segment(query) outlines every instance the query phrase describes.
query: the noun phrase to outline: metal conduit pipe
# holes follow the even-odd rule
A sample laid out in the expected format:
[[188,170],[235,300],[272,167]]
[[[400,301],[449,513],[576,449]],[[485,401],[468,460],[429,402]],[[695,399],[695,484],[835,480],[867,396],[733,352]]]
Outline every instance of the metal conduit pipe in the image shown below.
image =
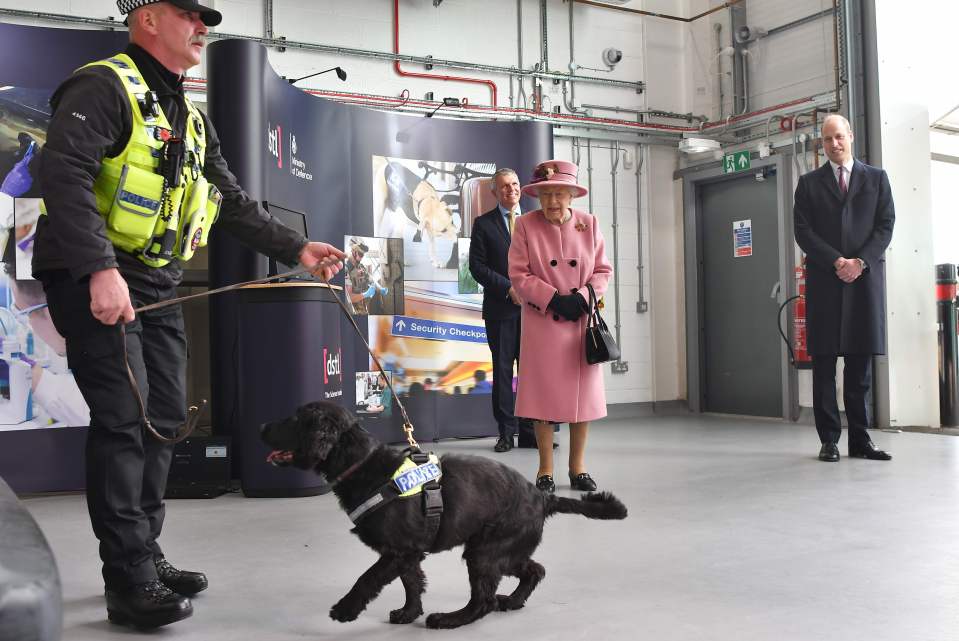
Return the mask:
[[[550,72],[459,61],[433,58],[323,44],[289,40],[278,38],[270,39],[246,35],[220,32],[210,32],[207,37],[211,40],[222,39],[241,39],[259,43],[267,47],[277,47],[346,56],[362,57],[388,61],[397,61],[413,64],[478,71],[506,75],[511,73],[519,76],[562,81],[571,77],[569,73]],[[0,16],[8,16],[14,18],[58,22],[111,29],[125,28],[122,23],[112,20],[81,17],[50,13],[0,8]],[[576,80],[581,82],[626,88],[639,92],[645,90],[645,83],[641,81],[628,81],[609,78],[588,76],[575,76]]]
[[593,172],[592,157],[592,143],[590,139],[587,139],[587,178],[588,202],[589,212],[592,214],[594,210],[593,205],[593,183],[592,176]]
[[638,261],[637,269],[638,271],[638,299],[636,309],[638,313],[646,313],[650,307],[645,295],[644,276],[645,267],[644,262],[643,228],[642,187],[642,169],[644,162],[644,150],[642,145],[636,144],[635,148],[636,168],[635,174],[636,178],[637,227],[638,243],[637,251]]
[[[676,140],[668,136],[686,133],[702,133],[720,128],[719,133],[725,132],[734,123],[733,131],[752,128],[765,122],[765,117],[774,112],[783,116],[806,112],[811,109],[828,110],[834,107],[834,94],[828,93],[810,96],[770,106],[742,116],[728,116],[725,121],[704,123],[697,127],[685,127],[570,114],[542,114],[529,109],[467,105],[458,109],[450,108],[448,112],[467,118],[509,117],[519,121],[525,119],[552,123],[562,127],[580,127],[605,131],[652,136],[644,142],[655,144]],[[405,105],[435,108],[438,102],[414,101],[394,96],[318,90],[306,88],[304,92],[333,99],[355,99],[368,101],[371,106],[388,107],[400,110]],[[188,89],[192,91],[205,91],[205,78],[192,77],[185,80],[192,85]]]
[[268,39],[273,39],[274,35],[273,28],[273,0],[264,0],[264,37]]
[[722,119],[724,111],[724,95],[723,91],[722,62],[722,42],[721,38],[722,24],[716,21],[714,28],[716,39],[716,54],[715,58],[717,62],[717,91],[719,107],[718,112],[718,119]]
[[639,116],[645,115],[669,119],[684,120],[691,123],[695,120],[704,123],[709,121],[708,117],[704,115],[697,115],[690,113],[682,113],[653,109],[647,109],[641,110],[611,106],[588,104],[581,105],[585,108],[620,113],[630,113]]
[[761,37],[767,38],[783,32],[797,27],[834,14],[835,9],[826,9],[821,11],[776,27],[768,29],[767,33]]
[[839,46],[839,0],[833,0],[833,15],[834,65],[835,87],[835,106],[837,111],[841,111],[842,104],[841,95],[840,69],[839,64],[840,53]]
[[[523,0],[517,0],[517,66],[521,71],[524,67],[523,62],[523,53],[522,6]],[[521,75],[518,79],[519,89],[517,95],[517,99],[522,101],[522,107],[527,108],[527,102],[524,81]]]
[[632,9],[621,6],[607,4],[590,0],[569,0],[571,1],[586,5],[657,18],[679,21],[689,23],[742,2],[744,0],[730,0],[718,6],[689,18],[642,10]]
[[746,46],[743,46],[739,53],[739,56],[741,61],[743,90],[743,109],[736,115],[745,115],[749,110],[749,69],[748,60],[749,52]]
[[[498,106],[497,90],[497,85],[493,82],[489,80],[438,74],[431,74],[419,72],[410,72],[402,70],[400,60],[394,61],[394,69],[397,74],[401,76],[457,82],[486,85],[491,90],[491,105],[495,107]],[[399,54],[399,0],[394,0],[393,6],[394,30],[393,28],[394,44],[394,53]]]
[[[568,2],[568,18],[569,40],[569,67],[570,76],[574,75],[577,66],[574,57],[574,18],[573,14],[574,2]],[[585,109],[577,108],[575,102],[575,83],[571,78],[568,82],[569,88],[569,99],[567,99],[567,81],[563,81],[563,99],[566,109],[571,113],[586,113]]]
[[617,345],[622,345],[621,336],[621,319],[618,257],[618,216],[617,181],[620,148],[618,142],[614,142],[610,148],[612,213],[613,247],[613,280],[615,315],[615,321],[614,325]]
[[540,0],[540,26],[541,34],[540,57],[540,71],[548,71],[549,67],[548,48],[547,0]]

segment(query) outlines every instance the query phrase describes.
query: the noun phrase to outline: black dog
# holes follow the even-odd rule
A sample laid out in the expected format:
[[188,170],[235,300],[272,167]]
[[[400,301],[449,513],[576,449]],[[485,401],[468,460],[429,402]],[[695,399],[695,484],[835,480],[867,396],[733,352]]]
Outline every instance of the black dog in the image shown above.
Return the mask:
[[[472,596],[464,608],[454,612],[429,614],[425,623],[430,628],[454,628],[472,622],[495,610],[520,609],[545,574],[544,568],[530,558],[540,542],[545,518],[556,513],[572,513],[595,519],[624,519],[628,513],[624,505],[609,493],[584,494],[580,500],[541,493],[515,470],[487,458],[447,455],[441,458],[443,512],[435,539],[430,541],[421,495],[393,500],[360,519],[352,532],[382,556],[330,611],[331,618],[343,622],[354,620],[388,583],[399,577],[405,589],[406,604],[390,613],[390,623],[411,623],[423,613],[421,596],[425,589],[425,576],[420,565],[426,554],[464,545]],[[262,438],[273,450],[268,461],[317,471],[331,480],[342,508],[348,512],[364,502],[388,481],[404,461],[405,454],[377,442],[349,412],[330,402],[315,402],[299,408],[293,417],[262,426]],[[495,594],[503,575],[519,577],[519,584],[509,596]]]

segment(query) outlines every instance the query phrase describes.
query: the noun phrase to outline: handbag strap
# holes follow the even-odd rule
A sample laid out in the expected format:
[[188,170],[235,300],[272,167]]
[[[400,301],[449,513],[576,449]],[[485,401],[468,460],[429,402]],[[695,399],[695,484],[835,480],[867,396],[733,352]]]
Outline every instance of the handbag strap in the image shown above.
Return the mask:
[[598,307],[597,300],[593,286],[589,282],[585,283],[589,293],[588,315],[586,328],[588,329],[597,325]]
[[589,292],[589,315],[587,321],[587,330],[593,327],[600,327],[604,330],[608,331],[608,328],[604,320],[601,316],[599,310],[598,301],[593,286],[587,282],[586,286]]

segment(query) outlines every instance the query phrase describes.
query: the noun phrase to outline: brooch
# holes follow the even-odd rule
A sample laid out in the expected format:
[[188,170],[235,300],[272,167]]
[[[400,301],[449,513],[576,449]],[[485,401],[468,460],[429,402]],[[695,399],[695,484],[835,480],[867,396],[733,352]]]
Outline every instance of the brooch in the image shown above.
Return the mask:
[[555,172],[555,167],[551,166],[545,166],[539,168],[535,173],[535,178],[542,180],[549,180]]
[[584,222],[580,221],[575,224],[574,228],[578,231],[582,232],[588,230],[588,225]]

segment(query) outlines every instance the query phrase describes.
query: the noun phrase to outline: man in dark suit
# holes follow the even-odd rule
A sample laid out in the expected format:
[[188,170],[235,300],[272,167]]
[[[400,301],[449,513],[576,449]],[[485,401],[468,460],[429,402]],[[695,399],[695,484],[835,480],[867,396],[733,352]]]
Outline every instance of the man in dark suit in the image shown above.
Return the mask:
[[854,159],[852,155],[853,133],[847,120],[840,115],[829,115],[822,125],[822,141],[829,162],[822,167],[801,177],[796,188],[794,211],[796,241],[807,257],[806,296],[808,346],[813,362],[813,402],[816,425],[822,444],[818,459],[830,462],[839,461],[838,442],[841,432],[835,380],[837,356],[843,356],[845,362],[843,395],[848,425],[848,456],[877,460],[890,460],[892,456],[874,446],[867,432],[870,421],[871,364],[874,355],[885,353],[885,305],[884,252],[892,237],[895,215],[889,180],[885,172]]
[[483,314],[493,365],[492,406],[499,432],[499,438],[494,448],[495,452],[506,452],[513,448],[513,437],[519,427],[519,447],[536,447],[535,437],[528,421],[522,419],[518,422],[514,414],[515,400],[512,385],[514,363],[519,359],[521,300],[508,279],[508,253],[513,222],[520,213],[520,182],[514,170],[502,167],[493,175],[492,190],[498,201],[497,207],[476,219],[472,227],[469,260],[470,271],[476,281],[484,287]]

